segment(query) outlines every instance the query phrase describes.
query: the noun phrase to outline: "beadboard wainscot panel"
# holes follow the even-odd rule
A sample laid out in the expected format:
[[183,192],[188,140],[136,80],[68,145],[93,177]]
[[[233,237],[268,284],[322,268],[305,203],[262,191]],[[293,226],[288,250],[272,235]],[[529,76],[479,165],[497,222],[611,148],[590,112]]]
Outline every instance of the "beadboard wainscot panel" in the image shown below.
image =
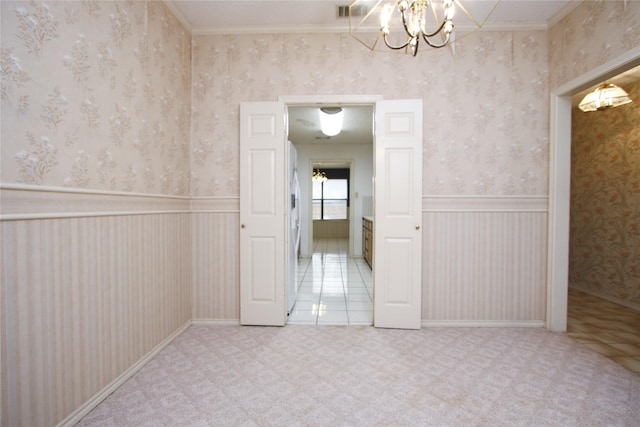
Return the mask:
[[194,197],[191,202],[192,218],[192,311],[194,323],[238,324],[240,313],[240,298],[239,211],[239,197]]
[[2,198],[1,231],[1,306],[2,412],[3,426],[35,426],[72,425],[131,375],[191,322],[190,264],[191,256],[189,198],[46,188],[2,184],[0,189]]
[[545,321],[546,299],[546,267],[548,198],[544,196],[501,197],[448,197],[431,196],[423,198],[423,326],[543,326]]

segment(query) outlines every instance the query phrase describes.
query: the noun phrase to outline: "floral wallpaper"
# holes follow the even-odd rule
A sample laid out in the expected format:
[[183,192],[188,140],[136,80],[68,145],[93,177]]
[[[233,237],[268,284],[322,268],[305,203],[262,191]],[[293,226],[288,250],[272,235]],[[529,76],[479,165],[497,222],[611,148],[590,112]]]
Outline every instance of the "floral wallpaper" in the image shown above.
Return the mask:
[[640,1],[635,0],[629,1],[618,0],[612,1],[596,0],[598,1],[584,1],[571,13],[560,21],[549,30],[549,36],[550,44],[549,49],[550,87],[555,88],[576,78],[618,56],[640,45]]
[[607,110],[585,113],[576,108],[572,113],[572,156],[570,234],[570,270],[569,281],[571,286],[628,301],[640,305],[640,82],[625,87],[634,103]]
[[2,109],[2,182],[158,194],[189,195],[190,137],[191,36],[161,1],[100,1],[2,1],[1,87]]
[[546,31],[518,31],[514,32],[478,32],[457,42],[455,50],[424,51],[415,58],[398,54],[371,52],[347,34],[194,35],[193,51],[192,196],[239,196],[239,103],[245,101],[275,101],[279,95],[380,94],[386,99],[422,98],[424,105],[424,194],[461,195],[546,195],[548,184],[548,45]]

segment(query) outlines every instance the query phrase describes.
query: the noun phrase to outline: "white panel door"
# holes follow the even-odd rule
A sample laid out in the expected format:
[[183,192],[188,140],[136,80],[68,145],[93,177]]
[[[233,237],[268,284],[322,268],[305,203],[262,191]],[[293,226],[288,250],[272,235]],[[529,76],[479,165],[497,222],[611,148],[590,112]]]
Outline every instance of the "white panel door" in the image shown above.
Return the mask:
[[281,326],[285,324],[286,317],[285,288],[286,275],[285,268],[285,162],[285,105],[280,102],[257,102],[253,103],[241,103],[240,114],[240,225],[240,322],[244,325],[264,325]]
[[374,323],[375,327],[420,329],[421,320],[422,202],[422,100],[377,101],[375,117],[375,171],[374,226]]

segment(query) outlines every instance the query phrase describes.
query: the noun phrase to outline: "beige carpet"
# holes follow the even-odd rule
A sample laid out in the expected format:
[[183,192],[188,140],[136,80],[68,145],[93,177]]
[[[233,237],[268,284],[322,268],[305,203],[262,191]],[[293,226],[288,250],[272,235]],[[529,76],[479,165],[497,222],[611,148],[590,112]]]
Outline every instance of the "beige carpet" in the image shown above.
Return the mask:
[[640,426],[640,377],[565,336],[542,329],[472,328],[426,328],[419,331],[383,330],[369,327],[298,326],[290,325],[283,328],[224,326],[191,326],[134,376],[82,420],[80,426],[464,426]]

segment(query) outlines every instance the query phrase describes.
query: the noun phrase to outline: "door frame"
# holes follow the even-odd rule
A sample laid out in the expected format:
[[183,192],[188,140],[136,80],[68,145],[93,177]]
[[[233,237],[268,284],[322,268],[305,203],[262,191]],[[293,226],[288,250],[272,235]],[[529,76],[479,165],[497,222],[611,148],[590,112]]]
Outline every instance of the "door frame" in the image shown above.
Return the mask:
[[552,90],[550,96],[550,142],[549,181],[548,238],[547,261],[547,305],[546,328],[552,331],[565,332],[567,328],[569,241],[571,138],[571,97],[576,94],[609,78],[640,65],[640,47],[637,47]]
[[[314,169],[314,165],[325,163],[341,163],[346,165],[349,170],[349,179],[352,184],[353,180],[355,159],[337,158],[325,158],[321,159],[313,158],[309,158],[309,166],[311,173]],[[353,243],[354,231],[353,227],[354,223],[353,185],[350,185],[349,190],[349,198],[351,202],[348,207],[348,216],[349,238],[348,256],[353,258],[354,250]],[[313,200],[311,196],[308,201],[307,208],[309,226],[308,227],[308,246],[307,251],[312,254],[313,252],[313,235],[314,231],[313,218]],[[313,195],[313,184],[311,180],[309,180],[308,185],[307,194]]]
[[[323,104],[342,105],[364,105],[373,107],[373,113],[375,116],[375,102],[384,100],[383,95],[293,95],[291,96],[283,95],[278,97],[278,101],[283,102],[285,106],[285,111],[286,121],[288,124],[288,108],[294,106],[318,106]],[[313,239],[313,226],[311,223],[310,228],[309,243],[312,251]],[[351,255],[353,255],[351,223],[350,225],[350,246],[349,250]],[[352,207],[350,207],[350,221],[354,221],[352,217],[353,213]],[[309,215],[311,218],[311,201],[309,201]],[[353,161],[351,167],[351,177],[353,177]],[[324,159],[318,161],[326,162],[330,162],[330,160]],[[373,136],[374,129],[372,127],[371,131]],[[374,200],[375,198],[375,187],[374,185]],[[375,154],[375,144],[373,148]],[[285,222],[289,219],[285,217]],[[373,269],[376,268],[374,263]],[[312,158],[308,160],[314,161]],[[285,188],[283,191],[287,191]]]
[[[375,114],[375,103],[384,99],[382,95],[316,95],[284,96],[278,96],[278,101],[285,103],[285,114],[288,114],[288,107],[294,106],[318,106],[324,104],[341,105],[361,105],[372,106],[374,109],[373,114]],[[308,250],[312,251],[313,239],[313,227],[311,223],[308,230],[309,234]],[[353,247],[351,242],[353,235],[350,225],[350,255],[353,256]],[[317,162],[330,162],[333,160],[327,159],[322,159]],[[311,202],[309,201],[308,211],[311,216]],[[350,220],[352,220],[353,212],[350,206]],[[351,158],[351,169],[352,169],[354,164]],[[352,170],[351,177],[354,177]],[[316,161],[311,158],[310,161]],[[371,130],[373,135],[374,129]]]

